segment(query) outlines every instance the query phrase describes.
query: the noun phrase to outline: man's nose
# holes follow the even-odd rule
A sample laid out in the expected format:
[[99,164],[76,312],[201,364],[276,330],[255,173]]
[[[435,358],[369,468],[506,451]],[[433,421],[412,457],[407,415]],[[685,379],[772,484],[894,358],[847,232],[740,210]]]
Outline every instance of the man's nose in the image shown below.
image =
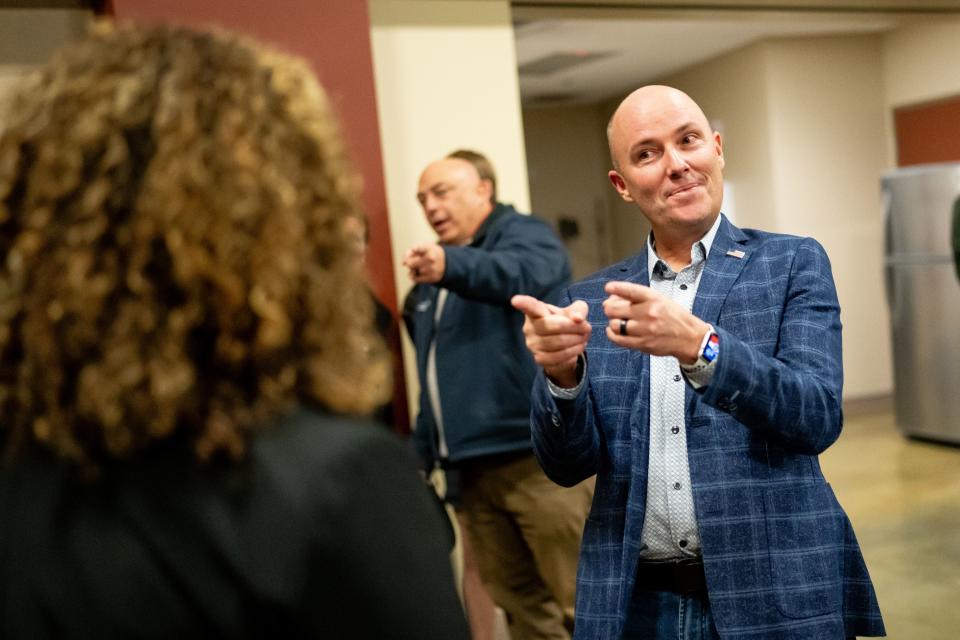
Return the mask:
[[424,211],[428,214],[437,209],[438,199],[435,195],[428,193],[423,199],[421,204]]
[[673,147],[666,150],[665,156],[668,170],[672,176],[681,174],[689,169],[689,166],[684,156],[681,151]]

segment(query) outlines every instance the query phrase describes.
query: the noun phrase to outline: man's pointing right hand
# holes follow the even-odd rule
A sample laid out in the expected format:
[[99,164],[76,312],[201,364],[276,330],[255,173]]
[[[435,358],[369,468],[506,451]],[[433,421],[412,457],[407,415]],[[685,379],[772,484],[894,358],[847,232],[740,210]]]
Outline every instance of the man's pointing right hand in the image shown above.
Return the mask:
[[527,295],[515,295],[511,300],[512,306],[525,314],[524,331],[526,345],[539,365],[543,367],[546,374],[554,384],[564,388],[574,388],[578,383],[576,372],[578,358],[584,351],[591,333],[591,326],[587,320],[588,307],[585,301],[578,300],[563,308],[557,307]]

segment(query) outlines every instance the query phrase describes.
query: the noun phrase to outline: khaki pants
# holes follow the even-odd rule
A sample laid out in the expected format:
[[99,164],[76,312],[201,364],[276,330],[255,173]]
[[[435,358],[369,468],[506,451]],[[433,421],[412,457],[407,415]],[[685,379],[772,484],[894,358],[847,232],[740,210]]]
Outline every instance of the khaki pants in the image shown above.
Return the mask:
[[477,560],[481,577],[495,602],[507,613],[512,640],[569,639],[572,633],[576,569],[582,531],[592,498],[594,483],[592,478],[572,488],[559,487],[545,476],[532,454],[523,453],[481,458],[460,465],[462,492],[458,513],[464,523]]

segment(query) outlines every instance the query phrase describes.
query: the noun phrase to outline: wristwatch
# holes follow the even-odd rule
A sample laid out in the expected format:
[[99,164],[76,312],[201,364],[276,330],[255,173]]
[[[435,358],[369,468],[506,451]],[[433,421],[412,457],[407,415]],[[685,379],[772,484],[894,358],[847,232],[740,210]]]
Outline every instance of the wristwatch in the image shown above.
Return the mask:
[[696,373],[705,369],[715,361],[719,353],[719,336],[715,331],[713,327],[709,326],[701,343],[698,357],[695,363],[682,365],[684,372],[688,374]]

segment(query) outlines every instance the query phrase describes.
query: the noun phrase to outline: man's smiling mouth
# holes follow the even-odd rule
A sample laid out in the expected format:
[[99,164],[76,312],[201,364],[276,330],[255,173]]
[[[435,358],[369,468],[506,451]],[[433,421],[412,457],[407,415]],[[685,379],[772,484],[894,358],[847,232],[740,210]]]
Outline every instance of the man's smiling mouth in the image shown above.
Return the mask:
[[703,186],[698,182],[694,183],[687,184],[672,190],[667,194],[667,198],[686,193],[697,187]]

